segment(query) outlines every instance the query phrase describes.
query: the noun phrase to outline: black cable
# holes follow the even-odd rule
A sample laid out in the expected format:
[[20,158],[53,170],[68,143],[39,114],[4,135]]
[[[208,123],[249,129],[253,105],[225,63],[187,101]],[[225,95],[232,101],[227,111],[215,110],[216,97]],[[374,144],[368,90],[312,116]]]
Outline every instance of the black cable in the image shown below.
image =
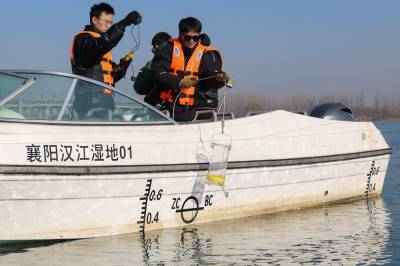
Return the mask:
[[[131,28],[130,33],[135,44],[131,50],[130,49],[130,53],[134,54],[137,50],[138,51],[141,44],[141,40],[140,27],[141,26],[137,25],[137,38],[135,37],[134,30],[134,24]],[[134,76],[134,71],[133,64],[130,64],[130,66],[132,73],[132,80]]]
[[140,44],[141,46],[141,40],[140,27],[141,26],[137,25],[137,39],[135,36],[134,31],[134,27],[133,25],[130,32],[133,39],[135,43],[135,45],[133,47],[130,51],[132,53],[133,53],[139,50]]

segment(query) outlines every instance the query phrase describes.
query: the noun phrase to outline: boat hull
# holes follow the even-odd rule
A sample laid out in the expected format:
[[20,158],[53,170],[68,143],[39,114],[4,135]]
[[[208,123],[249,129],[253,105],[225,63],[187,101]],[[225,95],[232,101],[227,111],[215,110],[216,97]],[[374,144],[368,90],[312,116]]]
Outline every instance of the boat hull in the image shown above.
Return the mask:
[[378,129],[370,122],[349,122],[320,119],[283,111],[275,111],[269,113],[226,121],[223,133],[232,139],[228,160],[224,187],[207,183],[207,173],[213,152],[213,138],[222,132],[220,122],[199,124],[177,125],[142,125],[51,124],[3,122],[0,131],[0,241],[18,240],[71,239],[114,235],[195,224],[308,207],[355,198],[379,195],[382,191],[386,171],[391,151]]
[[257,167],[228,169],[224,188],[206,182],[207,171],[177,171],[148,173],[100,174],[78,176],[74,175],[46,174],[39,175],[19,174],[1,176],[0,203],[0,240],[29,240],[72,239],[105,236],[147,231],[236,218],[308,207],[362,197],[379,195],[382,190],[389,158],[387,154],[344,160],[332,160],[327,162],[305,163]]

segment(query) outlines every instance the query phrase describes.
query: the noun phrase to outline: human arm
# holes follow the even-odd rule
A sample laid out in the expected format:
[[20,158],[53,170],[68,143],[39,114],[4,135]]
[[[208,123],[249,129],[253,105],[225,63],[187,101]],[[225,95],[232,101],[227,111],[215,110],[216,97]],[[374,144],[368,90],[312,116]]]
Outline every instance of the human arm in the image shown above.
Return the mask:
[[165,90],[169,89],[178,90],[180,81],[182,77],[170,74],[170,66],[172,58],[172,52],[173,46],[169,43],[164,47],[157,50],[154,57],[152,61],[151,70],[153,78],[159,87],[165,89]]
[[[98,63],[99,58],[103,55],[112,50],[118,43],[122,39],[126,27],[132,24],[137,24],[141,22],[141,17],[139,13],[135,11],[132,11],[122,20],[110,27],[108,31],[102,34],[97,38],[88,33],[84,33],[80,34],[76,37],[74,47],[74,51],[75,59],[78,65],[86,68],[91,67]],[[96,31],[93,25],[88,25],[90,26],[86,26],[85,31]]]
[[199,75],[200,79],[205,79],[200,81],[200,89],[205,91],[209,90],[218,89],[225,85],[225,81],[222,79],[216,78],[216,76],[222,76],[219,74],[222,70],[222,57],[218,51],[207,51],[204,55],[201,63],[199,69]]
[[110,28],[110,30],[98,38],[94,37],[88,33],[83,33],[78,35],[75,40],[74,49],[74,55],[77,65],[83,67],[88,68],[92,67],[97,64],[100,58],[114,47],[115,47],[122,37],[124,32],[115,25]]
[[115,83],[117,82],[124,77],[125,77],[127,71],[132,61],[134,56],[133,53],[130,52],[122,58],[120,60],[119,64],[117,64],[113,63],[113,78]]

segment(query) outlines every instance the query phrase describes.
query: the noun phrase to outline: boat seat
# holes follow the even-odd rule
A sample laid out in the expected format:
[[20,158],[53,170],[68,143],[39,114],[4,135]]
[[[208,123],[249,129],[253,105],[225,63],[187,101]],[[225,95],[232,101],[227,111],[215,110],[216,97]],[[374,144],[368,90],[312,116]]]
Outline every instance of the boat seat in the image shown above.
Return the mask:
[[112,121],[112,110],[111,110],[107,108],[101,108],[97,107],[99,108],[93,108],[88,111],[83,120],[98,121]]

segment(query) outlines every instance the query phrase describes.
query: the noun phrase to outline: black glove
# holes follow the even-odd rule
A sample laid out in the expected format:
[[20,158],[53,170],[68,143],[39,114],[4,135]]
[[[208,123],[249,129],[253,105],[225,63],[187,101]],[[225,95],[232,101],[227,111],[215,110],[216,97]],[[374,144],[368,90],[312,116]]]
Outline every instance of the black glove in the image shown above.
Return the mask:
[[124,27],[130,26],[132,24],[137,25],[141,23],[142,19],[141,15],[136,11],[132,11],[122,20],[118,23],[120,24]]

